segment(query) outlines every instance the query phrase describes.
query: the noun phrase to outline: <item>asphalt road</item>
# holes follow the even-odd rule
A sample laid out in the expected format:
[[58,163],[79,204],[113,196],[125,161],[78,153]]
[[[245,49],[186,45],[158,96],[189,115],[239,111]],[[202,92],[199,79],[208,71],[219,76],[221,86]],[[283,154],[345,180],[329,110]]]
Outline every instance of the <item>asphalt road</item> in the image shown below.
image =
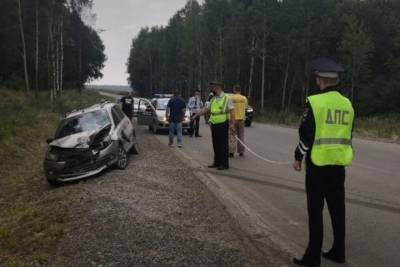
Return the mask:
[[[400,266],[399,250],[400,246],[400,175],[398,170],[400,161],[400,145],[355,139],[354,146],[356,157],[353,165],[347,169],[346,185],[347,209],[347,255],[348,263],[344,266]],[[215,171],[210,171],[205,168],[201,171],[211,173],[240,206],[245,208],[250,220],[256,218],[265,226],[262,231],[282,249],[293,255],[301,256],[307,243],[308,234],[307,225],[306,200],[304,189],[304,171],[300,173],[294,172],[290,165],[274,165],[266,163],[247,153],[243,158],[237,157],[230,161],[231,169],[223,172]],[[278,161],[293,161],[293,152],[298,140],[297,131],[293,129],[261,124],[255,124],[250,128],[246,128],[246,142],[251,149],[263,156]],[[211,163],[212,153],[210,131],[207,125],[201,125],[202,138],[190,138],[185,135],[183,152],[192,159],[205,166]],[[324,249],[330,248],[332,238],[330,220],[325,208],[325,232]],[[167,134],[156,136],[163,142],[167,143]],[[323,266],[337,266],[323,260]]]

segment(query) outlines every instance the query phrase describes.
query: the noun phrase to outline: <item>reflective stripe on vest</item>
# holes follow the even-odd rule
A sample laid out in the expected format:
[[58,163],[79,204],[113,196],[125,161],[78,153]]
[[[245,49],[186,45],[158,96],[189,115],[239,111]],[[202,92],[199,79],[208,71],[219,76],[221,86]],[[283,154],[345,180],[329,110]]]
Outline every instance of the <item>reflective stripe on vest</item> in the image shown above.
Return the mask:
[[315,119],[315,140],[311,152],[311,159],[314,164],[318,166],[334,165],[347,166],[351,164],[353,159],[352,138],[352,130],[354,118],[354,110],[350,101],[335,90],[330,92],[324,93],[308,97]]
[[211,114],[210,119],[210,123],[213,124],[220,124],[226,122],[228,119],[228,113],[227,109],[228,101],[228,96],[224,94],[223,98],[220,98],[214,97],[211,102],[210,107],[210,112]]
[[341,138],[322,138],[314,141],[314,145],[334,144],[352,145],[352,141],[347,139]]

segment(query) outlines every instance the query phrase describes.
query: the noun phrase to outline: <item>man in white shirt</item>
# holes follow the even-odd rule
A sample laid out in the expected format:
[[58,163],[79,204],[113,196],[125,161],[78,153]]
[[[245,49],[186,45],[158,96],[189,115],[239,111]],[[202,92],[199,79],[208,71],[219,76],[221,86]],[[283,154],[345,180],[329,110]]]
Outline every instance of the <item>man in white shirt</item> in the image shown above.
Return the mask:
[[[201,99],[201,97],[200,90],[196,90],[194,96],[190,97],[188,102],[188,106],[190,113],[191,117],[193,117],[201,111],[203,107],[203,103]],[[199,125],[200,117],[198,117],[194,120],[191,120],[190,125],[190,138],[191,136],[192,138],[195,133],[195,137],[201,137],[199,133]]]

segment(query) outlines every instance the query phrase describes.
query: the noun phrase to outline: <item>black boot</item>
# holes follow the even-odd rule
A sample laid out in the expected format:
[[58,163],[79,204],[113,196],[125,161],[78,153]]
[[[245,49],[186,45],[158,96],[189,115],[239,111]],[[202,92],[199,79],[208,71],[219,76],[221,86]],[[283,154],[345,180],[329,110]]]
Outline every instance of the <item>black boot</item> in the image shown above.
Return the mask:
[[230,168],[227,166],[220,166],[216,169],[219,170],[227,170]]
[[343,253],[337,253],[331,249],[332,250],[328,251],[322,252],[322,256],[327,259],[337,263],[345,263],[345,257]]
[[302,259],[294,258],[293,261],[293,263],[299,266],[316,267],[320,267],[320,262],[316,262],[303,258]]

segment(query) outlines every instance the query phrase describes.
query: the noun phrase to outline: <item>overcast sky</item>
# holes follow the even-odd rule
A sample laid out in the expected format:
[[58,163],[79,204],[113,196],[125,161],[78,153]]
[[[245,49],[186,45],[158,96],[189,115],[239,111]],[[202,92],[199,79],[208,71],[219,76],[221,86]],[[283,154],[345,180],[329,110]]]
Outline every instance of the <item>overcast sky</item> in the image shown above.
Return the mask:
[[103,71],[104,76],[103,79],[92,82],[92,84],[123,85],[127,85],[127,81],[126,64],[132,39],[136,36],[141,28],[147,26],[166,25],[170,17],[178,10],[185,6],[187,0],[95,0],[94,12],[97,16],[95,28],[105,30],[100,35],[106,47],[105,53],[108,59],[105,63],[105,67]]

